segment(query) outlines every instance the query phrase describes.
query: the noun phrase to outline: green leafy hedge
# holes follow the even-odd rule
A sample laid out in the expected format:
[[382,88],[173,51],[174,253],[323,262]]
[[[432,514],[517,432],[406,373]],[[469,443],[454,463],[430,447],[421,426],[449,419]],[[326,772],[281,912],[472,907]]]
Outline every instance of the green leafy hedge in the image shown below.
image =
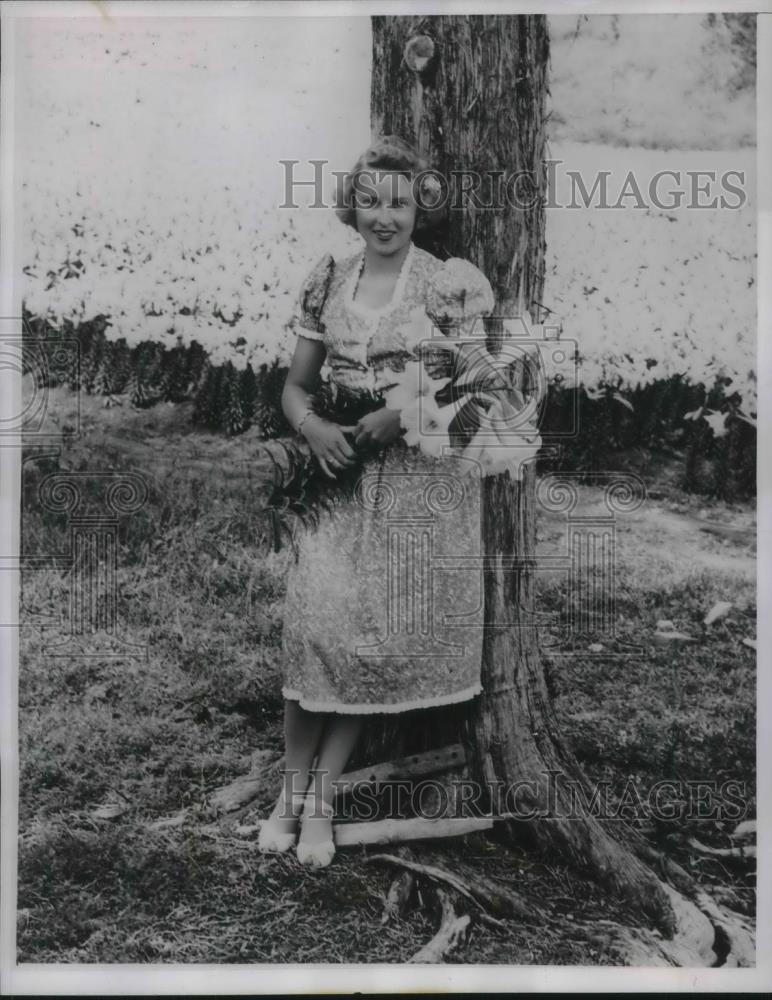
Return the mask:
[[[611,387],[599,392],[550,386],[541,424],[542,436],[560,443],[557,453],[543,461],[552,469],[593,472],[618,468],[619,453],[637,450],[671,454],[681,465],[680,486],[694,492],[730,499],[752,498],[756,491],[756,428],[739,415],[739,399],[722,380],[709,389],[678,375],[621,394]],[[25,319],[25,370],[35,371],[37,380],[99,395],[126,395],[135,407],[148,407],[162,401],[192,401],[193,424],[234,436],[255,425],[265,439],[291,433],[279,403],[287,369],[276,361],[254,371],[250,365],[238,370],[231,362],[214,367],[199,342],[167,348],[155,341],[145,341],[130,349],[124,340],[109,340],[105,335],[107,321],[101,316],[75,327],[65,322],[60,330],[28,315]],[[704,419],[684,419],[702,408],[727,414],[723,433],[719,437]],[[79,364],[73,351],[70,365],[53,364],[57,344],[64,339],[78,343]],[[41,350],[50,363],[40,365]]]

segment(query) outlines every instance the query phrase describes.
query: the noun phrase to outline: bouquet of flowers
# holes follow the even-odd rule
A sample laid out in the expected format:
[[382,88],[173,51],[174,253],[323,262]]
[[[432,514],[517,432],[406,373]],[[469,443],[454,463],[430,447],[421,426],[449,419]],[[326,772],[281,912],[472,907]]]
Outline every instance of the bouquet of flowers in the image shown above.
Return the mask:
[[481,319],[492,311],[494,302],[491,287],[479,270],[464,260],[451,259],[442,266],[430,287],[425,310],[416,310],[403,333],[408,346],[419,359],[407,363],[403,372],[395,373],[395,383],[385,394],[386,406],[400,411],[405,443],[431,456],[456,455],[465,460],[461,465],[467,473],[487,476],[506,472],[520,480],[524,463],[534,458],[542,444],[537,425],[539,396],[538,367],[521,346],[540,340],[527,312],[514,321],[503,321],[505,338],[500,353],[489,352]]

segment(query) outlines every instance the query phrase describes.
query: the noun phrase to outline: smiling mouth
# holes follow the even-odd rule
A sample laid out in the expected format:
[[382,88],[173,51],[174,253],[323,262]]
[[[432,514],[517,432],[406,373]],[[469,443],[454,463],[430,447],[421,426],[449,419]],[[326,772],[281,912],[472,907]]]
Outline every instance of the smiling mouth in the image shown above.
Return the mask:
[[380,231],[374,231],[376,236],[380,239],[386,239],[390,238],[396,234],[394,232]]

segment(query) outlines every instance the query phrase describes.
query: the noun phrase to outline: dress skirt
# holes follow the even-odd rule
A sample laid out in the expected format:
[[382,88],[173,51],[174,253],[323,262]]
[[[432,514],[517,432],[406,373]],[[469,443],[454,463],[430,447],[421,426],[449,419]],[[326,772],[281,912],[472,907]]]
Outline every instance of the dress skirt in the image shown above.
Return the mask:
[[480,481],[458,457],[434,458],[398,442],[365,462],[353,496],[339,499],[331,512],[322,512],[317,528],[298,527],[294,538],[297,558],[292,560],[288,577],[282,637],[283,695],[308,710],[341,713],[392,713],[465,701],[479,693],[484,610],[483,577],[479,558],[482,552]]

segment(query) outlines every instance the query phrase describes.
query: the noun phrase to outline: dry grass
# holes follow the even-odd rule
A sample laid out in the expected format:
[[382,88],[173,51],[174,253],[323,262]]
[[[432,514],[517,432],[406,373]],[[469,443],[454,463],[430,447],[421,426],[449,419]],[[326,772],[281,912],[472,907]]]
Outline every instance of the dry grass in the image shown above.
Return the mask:
[[[345,851],[324,873],[301,869],[292,858],[263,858],[227,826],[207,837],[209,793],[247,771],[256,749],[281,752],[281,698],[276,656],[280,639],[284,554],[266,556],[258,544],[263,475],[253,435],[232,440],[190,431],[187,406],[161,406],[146,412],[102,408],[100,399],[82,399],[82,434],[68,441],[57,463],[61,469],[128,469],[142,472],[149,484],[148,502],[120,528],[118,619],[123,638],[146,648],[146,659],[53,659],[46,650],[59,630],[34,627],[40,614],[66,619],[70,579],[62,569],[42,568],[24,573],[20,716],[21,790],[18,948],[20,962],[404,962],[432,934],[431,915],[418,909],[384,928],[379,920],[392,873]],[[621,791],[631,781],[644,794],[659,778],[746,782],[745,804],[754,812],[755,701],[754,656],[739,640],[755,633],[754,554],[697,532],[688,516],[695,502],[674,493],[670,501],[654,502],[620,522],[618,610],[621,634],[646,650],[638,659],[603,659],[577,643],[571,656],[550,656],[549,678],[561,724],[589,775]],[[476,926],[458,962],[530,964],[608,964],[612,959],[571,931],[572,922],[612,915],[617,904],[575,873],[518,849],[477,838],[447,847],[450,867],[455,850],[551,911],[547,926],[507,921],[504,930]],[[651,834],[707,884],[733,885],[753,904],[753,875],[746,866],[695,859],[683,842],[686,832],[716,844],[725,842],[729,822],[658,824]],[[65,521],[41,511],[34,489],[47,464],[32,462],[25,473],[24,551],[43,553],[66,545]],[[672,651],[650,643],[657,618],[668,618],[701,641]],[[733,600],[733,613],[703,636],[699,623],[713,600]],[[546,576],[539,584],[543,609],[561,611],[565,582]],[[52,392],[48,419],[61,427],[72,421],[73,396]],[[541,517],[542,550],[559,547],[562,525],[558,516]],[[187,807],[189,823],[153,832],[149,822]],[[713,504],[704,515],[749,520],[752,512]],[[581,499],[589,511],[599,502],[597,490],[585,487]],[[251,811],[260,815],[270,804],[260,798]],[[105,805],[115,806],[112,820],[97,813]]]

